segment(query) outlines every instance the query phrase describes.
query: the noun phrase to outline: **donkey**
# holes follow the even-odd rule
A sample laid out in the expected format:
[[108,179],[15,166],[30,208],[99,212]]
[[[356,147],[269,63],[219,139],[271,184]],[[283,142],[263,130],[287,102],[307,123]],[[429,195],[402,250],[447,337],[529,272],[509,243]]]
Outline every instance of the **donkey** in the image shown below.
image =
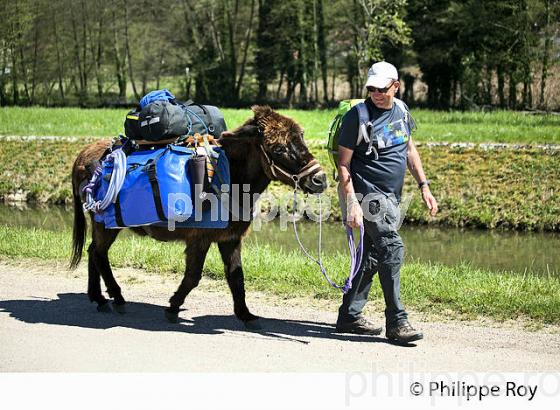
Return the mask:
[[[253,116],[233,132],[223,132],[219,140],[230,162],[231,184],[250,185],[249,196],[241,195],[240,206],[253,208],[253,194],[263,192],[272,180],[278,180],[293,187],[296,182],[302,190],[308,193],[322,193],[327,187],[327,177],[304,143],[302,128],[293,120],[277,113],[268,106],[252,106]],[[249,329],[261,329],[258,318],[249,311],[245,300],[244,277],[241,262],[241,246],[242,238],[250,227],[250,220],[232,221],[232,217],[226,229],[178,228],[171,232],[165,227],[152,226],[128,228],[141,235],[147,235],[160,241],[185,241],[186,269],[180,285],[169,301],[170,305],[165,310],[165,316],[171,322],[177,322],[180,309],[189,293],[199,284],[206,255],[212,243],[217,243],[224,265],[226,278],[233,297],[234,313]],[[121,314],[125,312],[125,300],[113,275],[107,252],[118,235],[120,229],[106,229],[102,223],[95,222],[91,213],[92,241],[88,249],[88,296],[91,302],[96,302],[98,311],[110,312],[114,309]],[[100,141],[90,145],[80,152],[73,166],[72,173],[74,216],[72,252],[70,268],[75,269],[81,260],[87,228],[80,189],[82,182],[90,178],[87,166],[101,157],[107,146],[107,141]],[[113,298],[113,308],[102,293],[100,278],[104,281],[109,297]],[[250,203],[243,203],[248,199]]]

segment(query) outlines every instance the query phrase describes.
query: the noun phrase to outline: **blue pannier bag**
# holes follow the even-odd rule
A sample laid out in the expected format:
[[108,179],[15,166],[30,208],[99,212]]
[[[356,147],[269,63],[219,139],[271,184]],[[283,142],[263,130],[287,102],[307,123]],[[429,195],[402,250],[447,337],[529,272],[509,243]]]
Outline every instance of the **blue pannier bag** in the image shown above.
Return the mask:
[[[193,208],[193,212],[189,218],[183,222],[177,222],[173,225],[178,228],[211,228],[222,229],[228,227],[230,215],[229,208],[231,205],[231,200],[229,195],[223,196],[217,194],[221,193],[222,185],[226,185],[229,192],[231,185],[229,163],[224,151],[220,148],[212,147],[217,155],[214,167],[214,176],[212,180],[212,186],[209,192],[213,194],[214,203],[210,208],[196,205],[201,205],[195,201]],[[163,223],[158,223],[159,226],[163,226]],[[205,202],[210,200],[206,198]]]
[[[150,225],[167,226],[169,220],[182,221],[173,224],[178,227],[200,227],[225,228],[228,224],[229,213],[219,209],[217,220],[210,220],[211,213],[207,211],[199,212],[195,215],[192,198],[191,176],[188,163],[195,155],[192,149],[175,145],[168,145],[163,148],[136,151],[127,156],[126,171],[124,182],[115,202],[111,204],[103,211],[95,215],[95,220],[104,224],[106,228],[117,228]],[[220,147],[212,147],[217,158],[217,172],[221,176],[212,180],[213,191],[220,192],[221,184],[230,184],[228,160]],[[97,201],[104,198],[108,189],[113,169],[113,162],[103,162],[101,181],[95,195]]]

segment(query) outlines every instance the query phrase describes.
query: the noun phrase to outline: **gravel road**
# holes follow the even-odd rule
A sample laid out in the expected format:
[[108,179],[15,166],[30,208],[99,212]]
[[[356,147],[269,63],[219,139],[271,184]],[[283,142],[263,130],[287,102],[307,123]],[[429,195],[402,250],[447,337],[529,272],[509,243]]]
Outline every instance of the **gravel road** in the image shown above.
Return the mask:
[[[226,286],[219,281],[205,280],[188,297],[179,324],[166,323],[162,310],[180,280],[176,277],[164,277],[130,269],[117,269],[116,274],[129,304],[127,314],[98,313],[85,294],[86,274],[84,266],[74,272],[65,271],[64,266],[19,264],[0,262],[0,372],[68,372],[107,371],[111,372],[178,371],[218,372],[241,371],[293,371],[297,372],[334,371],[419,371],[560,371],[560,333],[557,327],[528,332],[519,326],[504,326],[492,322],[426,321],[422,315],[411,313],[413,324],[424,331],[425,339],[410,348],[389,344],[384,337],[370,337],[336,334],[332,325],[336,318],[336,303],[296,299],[286,300],[248,291],[248,304],[254,313],[263,317],[263,331],[248,332],[233,315],[231,298]],[[372,312],[371,319],[383,323],[381,312]]]

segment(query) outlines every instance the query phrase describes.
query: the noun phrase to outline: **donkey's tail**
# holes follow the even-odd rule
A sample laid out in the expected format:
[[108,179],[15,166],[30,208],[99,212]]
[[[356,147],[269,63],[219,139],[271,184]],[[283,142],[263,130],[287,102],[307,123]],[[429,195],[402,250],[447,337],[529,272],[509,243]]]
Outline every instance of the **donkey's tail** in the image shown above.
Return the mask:
[[72,253],[69,268],[71,269],[75,269],[81,260],[87,230],[87,226],[81,200],[79,194],[79,188],[75,186],[75,182],[73,180],[73,194],[74,216],[73,228],[72,249]]

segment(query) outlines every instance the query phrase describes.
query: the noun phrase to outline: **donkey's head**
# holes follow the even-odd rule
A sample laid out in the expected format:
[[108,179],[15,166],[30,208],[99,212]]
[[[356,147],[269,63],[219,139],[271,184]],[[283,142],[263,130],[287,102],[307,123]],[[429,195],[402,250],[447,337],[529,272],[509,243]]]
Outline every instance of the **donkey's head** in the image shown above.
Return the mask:
[[231,132],[225,132],[221,136],[230,139],[255,139],[258,145],[258,153],[265,173],[272,180],[278,180],[291,186],[297,183],[301,189],[308,193],[321,193],[327,188],[326,174],[310,152],[304,141],[302,128],[293,120],[277,113],[268,106],[253,106],[254,118],[247,120],[244,125]]

